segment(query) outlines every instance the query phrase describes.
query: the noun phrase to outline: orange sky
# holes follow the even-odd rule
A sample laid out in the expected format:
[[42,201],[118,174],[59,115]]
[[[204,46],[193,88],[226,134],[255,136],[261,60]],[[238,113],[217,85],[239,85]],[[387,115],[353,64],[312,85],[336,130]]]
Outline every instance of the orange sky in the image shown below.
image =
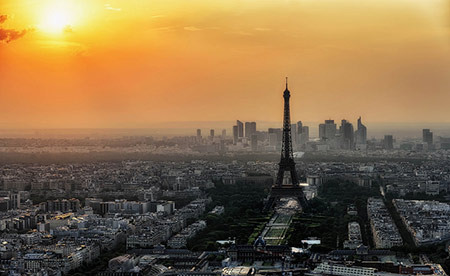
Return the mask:
[[292,96],[292,120],[321,121],[328,118],[355,120],[361,114],[367,122],[450,122],[450,5],[447,0],[220,0],[110,0],[0,0],[0,15],[7,15],[0,22],[0,31],[27,31],[25,35],[6,43],[7,37],[0,42],[0,128],[50,128],[93,127],[122,128],[146,127],[152,123],[164,121],[217,121],[236,120],[281,121],[284,76],[289,76]]

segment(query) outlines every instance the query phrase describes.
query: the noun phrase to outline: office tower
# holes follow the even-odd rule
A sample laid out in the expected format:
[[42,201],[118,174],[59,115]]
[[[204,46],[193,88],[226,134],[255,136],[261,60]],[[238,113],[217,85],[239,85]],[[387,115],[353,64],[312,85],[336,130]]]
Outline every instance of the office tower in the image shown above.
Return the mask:
[[246,138],[250,138],[251,136],[250,126],[250,122],[245,122],[244,125],[244,135]]
[[278,143],[278,138],[276,133],[268,133],[269,146],[270,145],[272,147],[276,147]]
[[274,146],[279,147],[279,144],[281,144],[282,138],[282,129],[280,128],[270,128],[268,129],[269,137],[269,142],[271,146]]
[[220,142],[220,147],[219,152],[223,154],[224,153],[226,152],[225,140],[223,138]]
[[309,143],[309,127],[307,126],[303,126],[302,129],[300,136],[300,144],[302,144],[302,145],[307,143],[308,141]]
[[197,129],[197,142],[200,142],[202,139],[201,133],[201,129]]
[[343,120],[342,119],[340,128],[341,140],[341,148],[344,149],[353,149],[354,143],[354,132],[353,125],[349,122],[347,120]]
[[299,138],[297,128],[297,124],[291,124],[291,128],[292,140],[293,145],[299,144],[298,143]]
[[224,129],[223,128],[222,133],[221,137],[222,136],[221,138],[224,139],[226,139],[226,129]]
[[301,121],[299,121],[297,122],[296,131],[296,140],[294,140],[298,145],[302,144],[301,137],[302,132],[303,128],[303,125]]
[[252,134],[251,139],[251,147],[252,151],[257,151],[258,137],[258,135],[256,134]]
[[298,121],[297,124],[297,130],[299,134],[303,131],[302,130],[303,126],[302,121]]
[[214,129],[211,129],[210,132],[210,137],[213,138],[214,138],[215,133]]
[[342,134],[343,130],[343,125],[348,121],[344,119],[341,120],[341,125],[340,125],[338,133],[339,135]]
[[327,139],[334,139],[336,135],[336,123],[335,125],[334,120],[325,120],[325,135]]
[[244,137],[244,126],[242,122],[238,120],[237,119],[236,123],[238,131],[238,138],[240,138]]
[[245,137],[249,139],[250,139],[252,135],[256,133],[256,122],[245,122]]
[[430,131],[430,129],[423,129],[423,142],[429,144],[427,145],[432,145],[433,143],[433,132]]
[[319,138],[320,140],[324,140],[326,139],[325,136],[325,124],[319,124]]
[[367,140],[367,129],[365,125],[361,123],[361,117],[359,117],[357,123],[357,129],[355,133],[356,144],[366,144]]
[[251,122],[250,127],[251,132],[252,136],[254,134],[256,134],[256,122]]
[[334,140],[336,135],[336,129],[337,131],[336,125],[334,122],[334,120],[325,120],[325,123],[319,125],[319,138],[322,140]]
[[393,149],[393,136],[391,135],[386,135],[384,136],[383,145],[384,149],[390,150]]
[[239,138],[238,135],[238,126],[236,125],[234,126],[233,127],[233,144],[236,144],[237,143]]

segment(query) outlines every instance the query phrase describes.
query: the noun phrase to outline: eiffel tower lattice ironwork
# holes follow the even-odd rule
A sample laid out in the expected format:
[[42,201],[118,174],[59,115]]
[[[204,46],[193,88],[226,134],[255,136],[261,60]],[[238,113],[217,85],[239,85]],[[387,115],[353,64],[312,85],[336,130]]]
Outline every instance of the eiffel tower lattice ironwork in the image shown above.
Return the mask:
[[276,181],[276,185],[280,188],[283,184],[285,172],[289,171],[291,177],[292,185],[298,185],[298,177],[296,172],[294,159],[293,156],[292,138],[291,133],[290,110],[289,99],[290,101],[290,92],[288,89],[288,83],[286,77],[286,88],[283,94],[284,102],[284,110],[283,125],[282,140],[281,159],[279,164],[279,168]]
[[[283,130],[282,137],[281,158],[279,164],[279,168],[275,184],[272,187],[269,199],[266,205],[266,209],[271,208],[277,200],[283,197],[297,197],[301,206],[305,208],[307,202],[302,189],[299,185],[299,182],[294,160],[291,131],[290,110],[290,92],[288,89],[288,83],[286,77],[286,88],[283,94],[284,102]],[[290,180],[284,176],[288,171],[290,175]]]

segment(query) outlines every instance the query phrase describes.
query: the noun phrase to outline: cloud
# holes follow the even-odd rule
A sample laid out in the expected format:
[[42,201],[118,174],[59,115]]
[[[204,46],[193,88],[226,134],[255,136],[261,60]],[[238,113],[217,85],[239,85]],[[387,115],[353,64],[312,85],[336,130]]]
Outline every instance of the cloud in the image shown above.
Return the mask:
[[177,29],[178,28],[180,27],[176,26],[162,26],[160,27],[152,28],[153,30],[158,31],[173,31]]
[[269,28],[257,27],[258,28],[254,28],[254,30],[263,32],[267,31],[271,31],[273,29]]
[[183,30],[190,31],[200,31],[201,29],[194,26],[188,26],[183,28],[185,29]]
[[6,15],[0,15],[0,24],[5,22],[7,20],[8,16]]
[[[3,41],[4,41],[7,43],[20,38],[24,36],[28,31],[29,30],[23,30],[5,29],[0,27],[0,42]],[[8,18],[8,16],[6,15],[0,15],[0,24],[4,23]]]
[[69,41],[51,40],[39,40],[36,42],[39,47],[43,49],[51,49],[53,52],[58,51],[61,53],[65,53],[76,56],[86,56],[88,51],[88,47],[86,45],[76,42]]
[[228,34],[232,34],[242,36],[253,36],[254,34],[250,32],[240,31],[234,31],[232,32],[227,32]]
[[109,4],[105,4],[104,6],[106,10],[115,11],[120,12],[121,10],[121,8],[115,8],[113,7]]
[[12,41],[20,38],[26,34],[28,32],[25,30],[19,31],[7,29],[4,29],[0,28],[0,41],[4,41],[8,43]]

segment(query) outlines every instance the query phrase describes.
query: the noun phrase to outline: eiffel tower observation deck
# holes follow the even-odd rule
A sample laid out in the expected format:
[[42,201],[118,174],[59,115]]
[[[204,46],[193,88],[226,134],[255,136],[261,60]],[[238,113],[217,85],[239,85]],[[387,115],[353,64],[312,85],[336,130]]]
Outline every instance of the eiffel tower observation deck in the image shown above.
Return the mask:
[[271,190],[269,198],[266,205],[266,209],[270,209],[278,202],[280,198],[291,197],[296,197],[302,207],[306,207],[307,202],[302,189],[299,185],[298,177],[293,156],[290,115],[290,92],[288,89],[288,82],[286,77],[286,88],[283,93],[284,103],[284,107],[283,128],[282,137],[281,158],[279,164],[279,168],[276,181]]

